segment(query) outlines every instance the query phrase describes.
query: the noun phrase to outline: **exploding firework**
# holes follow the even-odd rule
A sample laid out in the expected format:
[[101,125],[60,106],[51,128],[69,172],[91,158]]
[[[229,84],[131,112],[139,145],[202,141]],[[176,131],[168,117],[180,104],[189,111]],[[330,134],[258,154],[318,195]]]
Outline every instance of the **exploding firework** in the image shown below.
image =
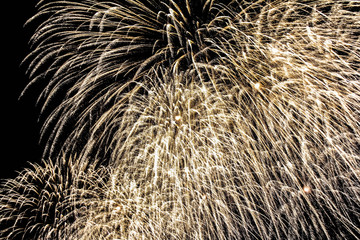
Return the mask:
[[151,0],[101,1],[85,0],[42,3],[37,18],[46,19],[32,38],[36,47],[28,59],[33,82],[44,81],[49,82],[39,98],[44,104],[44,112],[51,112],[44,124],[43,139],[47,142],[44,157],[53,157],[54,163],[46,162],[44,167],[34,165],[34,170],[26,170],[14,180],[9,180],[3,185],[0,218],[4,224],[3,239],[11,239],[15,235],[44,239],[331,239],[360,239],[360,72],[360,3],[356,1],[215,1],[171,1]]
[[65,226],[73,222],[76,217],[76,211],[86,206],[86,199],[93,199],[99,196],[100,191],[96,189],[106,185],[104,181],[108,178],[108,170],[101,168],[95,169],[94,166],[90,166],[75,159],[63,159],[55,162],[48,161],[41,164],[33,164],[28,168],[24,170],[14,179],[9,179],[2,184],[0,195],[0,213],[1,217],[0,222],[1,226],[0,239],[63,239]]

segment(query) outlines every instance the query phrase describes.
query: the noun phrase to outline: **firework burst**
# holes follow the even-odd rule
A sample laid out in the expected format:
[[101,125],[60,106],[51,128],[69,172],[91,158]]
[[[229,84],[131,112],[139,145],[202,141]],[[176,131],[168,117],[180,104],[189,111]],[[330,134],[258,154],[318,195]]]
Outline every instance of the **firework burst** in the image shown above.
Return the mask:
[[76,217],[76,211],[86,205],[86,199],[93,199],[99,196],[100,191],[95,189],[101,188],[108,177],[107,170],[100,168],[96,169],[92,166],[81,162],[76,159],[63,159],[55,162],[43,162],[41,165],[37,164],[31,164],[30,168],[24,170],[14,179],[9,179],[2,184],[0,195],[0,213],[1,217],[0,221],[1,225],[0,239],[63,239],[65,226],[72,223]]
[[43,167],[36,165],[3,185],[0,218],[4,223],[3,238],[10,239],[16,235],[35,238],[94,239],[360,239],[360,81],[360,26],[359,1],[215,1],[171,1],[151,0],[101,1],[85,0],[81,1],[42,2],[37,17],[47,19],[40,25],[33,38],[36,48],[28,58],[33,83],[40,81],[49,82],[38,100],[44,103],[44,112],[51,112],[44,124],[43,138],[47,142],[44,157],[54,158]]

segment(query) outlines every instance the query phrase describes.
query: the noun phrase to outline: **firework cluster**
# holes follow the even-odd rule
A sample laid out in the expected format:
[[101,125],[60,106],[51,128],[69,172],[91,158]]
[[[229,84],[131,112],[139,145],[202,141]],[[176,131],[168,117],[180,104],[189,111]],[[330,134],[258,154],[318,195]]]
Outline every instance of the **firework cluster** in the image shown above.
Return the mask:
[[43,163],[24,170],[16,178],[4,181],[0,193],[0,239],[110,239],[223,239],[360,239],[360,2],[356,0],[285,0],[232,1],[208,0],[111,0],[53,1],[41,0],[37,14],[31,21],[41,21],[32,39],[33,51],[25,60],[29,65],[30,87],[38,82],[47,83],[39,97],[45,117],[41,140],[45,143]]

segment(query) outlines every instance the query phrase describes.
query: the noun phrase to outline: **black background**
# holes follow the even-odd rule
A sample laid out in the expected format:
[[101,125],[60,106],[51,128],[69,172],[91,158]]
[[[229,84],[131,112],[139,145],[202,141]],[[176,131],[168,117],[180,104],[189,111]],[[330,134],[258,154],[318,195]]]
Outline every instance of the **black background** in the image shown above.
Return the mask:
[[36,8],[37,0],[25,0],[21,1],[6,1],[3,6],[2,11],[1,39],[2,43],[2,63],[0,64],[2,69],[2,109],[1,114],[3,133],[3,139],[1,145],[2,152],[1,157],[0,179],[8,178],[16,176],[18,171],[30,166],[27,162],[41,162],[42,149],[39,144],[39,136],[41,125],[38,121],[40,106],[36,106],[36,99],[40,91],[29,90],[23,97],[19,99],[21,93],[25,87],[29,82],[29,77],[26,73],[27,65],[21,63],[26,56],[31,50],[29,43],[31,36],[35,29],[34,24],[24,26],[27,20],[33,16],[36,12]]

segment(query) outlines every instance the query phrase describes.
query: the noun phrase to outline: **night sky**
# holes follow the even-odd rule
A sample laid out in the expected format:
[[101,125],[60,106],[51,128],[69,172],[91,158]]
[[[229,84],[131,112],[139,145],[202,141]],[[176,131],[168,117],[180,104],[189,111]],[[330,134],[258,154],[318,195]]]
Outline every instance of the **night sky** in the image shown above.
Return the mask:
[[28,75],[25,73],[27,68],[26,64],[21,65],[22,61],[30,51],[29,40],[34,30],[32,26],[24,27],[24,23],[35,13],[35,6],[38,0],[28,0],[24,1],[6,1],[2,16],[2,30],[1,37],[4,57],[2,65],[2,102],[4,107],[2,113],[4,139],[2,142],[2,163],[0,178],[2,179],[16,176],[16,172],[28,166],[27,162],[41,162],[41,148],[38,143],[41,124],[38,123],[39,107],[36,107],[36,99],[40,89],[31,89],[19,100],[19,96],[29,81]]

